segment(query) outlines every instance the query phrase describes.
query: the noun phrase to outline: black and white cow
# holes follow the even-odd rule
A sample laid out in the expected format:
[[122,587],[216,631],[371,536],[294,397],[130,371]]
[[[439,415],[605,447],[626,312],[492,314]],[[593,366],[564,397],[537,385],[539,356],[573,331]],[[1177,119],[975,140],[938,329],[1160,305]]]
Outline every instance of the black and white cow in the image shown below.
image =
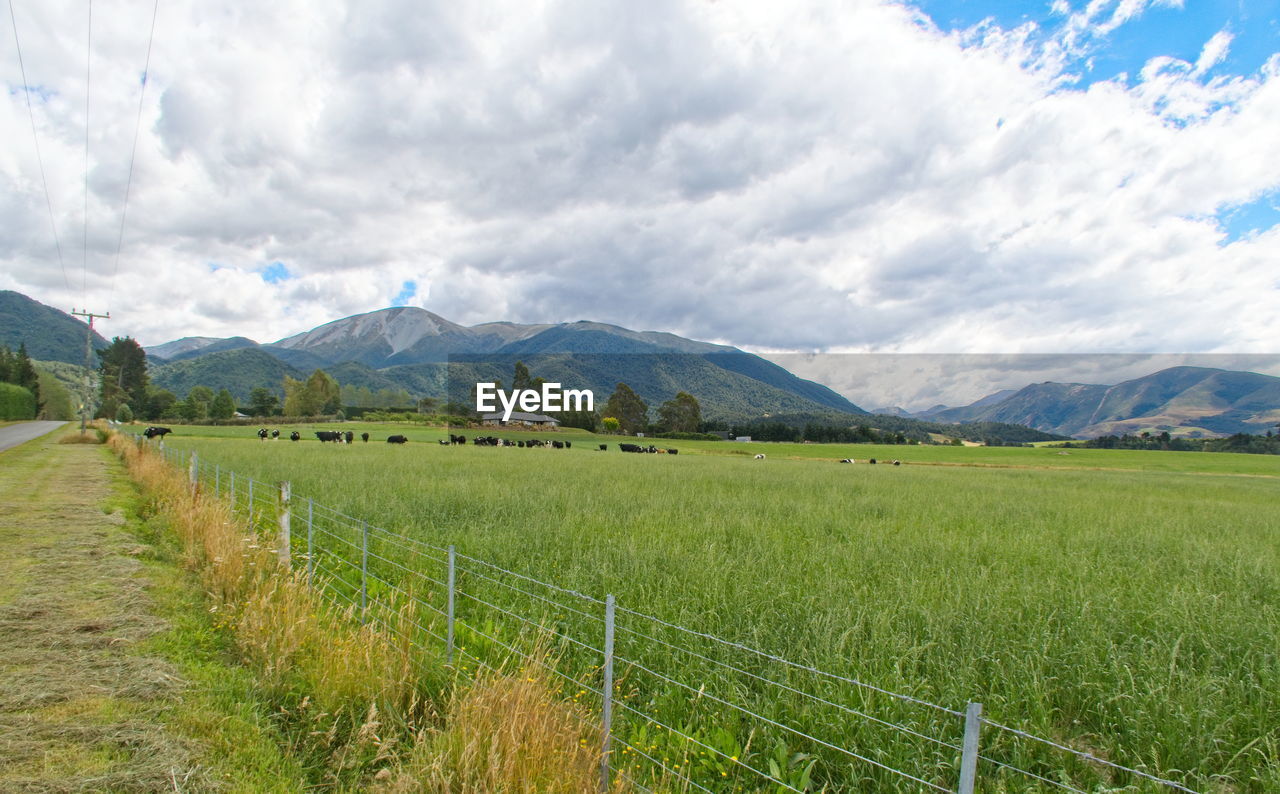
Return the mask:
[[291,432],[290,436],[290,440],[295,442],[300,440],[301,436],[299,432],[295,430]]
[[143,435],[149,439],[157,437],[162,438],[173,431],[169,427],[149,426],[144,430]]

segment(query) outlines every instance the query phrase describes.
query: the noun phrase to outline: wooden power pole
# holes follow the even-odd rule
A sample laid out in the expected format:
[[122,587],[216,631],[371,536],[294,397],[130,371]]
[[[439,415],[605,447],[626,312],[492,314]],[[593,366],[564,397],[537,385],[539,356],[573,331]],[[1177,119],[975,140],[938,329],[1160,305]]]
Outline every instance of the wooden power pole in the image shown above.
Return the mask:
[[104,314],[97,314],[87,311],[78,311],[73,308],[72,315],[86,317],[88,322],[86,337],[86,367],[85,388],[81,409],[81,433],[85,433],[89,403],[91,392],[91,367],[93,322],[95,318],[106,319],[110,318],[109,312]]

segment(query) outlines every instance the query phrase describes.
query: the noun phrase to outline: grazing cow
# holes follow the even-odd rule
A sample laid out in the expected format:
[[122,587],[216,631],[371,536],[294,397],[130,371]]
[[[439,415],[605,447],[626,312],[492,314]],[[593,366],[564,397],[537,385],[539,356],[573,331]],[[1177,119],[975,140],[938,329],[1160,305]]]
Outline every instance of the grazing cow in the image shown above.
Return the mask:
[[571,442],[566,440],[564,443],[564,447],[567,449],[570,449],[572,445]]
[[843,464],[850,464],[854,463],[854,459],[843,459],[839,461],[839,462]]
[[755,460],[762,460],[766,459],[766,455],[762,453],[758,454],[757,453],[754,457]]
[[354,437],[354,433],[351,431],[345,431],[344,437],[345,443],[349,445],[353,443]]
[[281,432],[277,429],[272,429],[271,436],[272,440],[278,440]]
[[392,435],[387,438],[387,443],[396,444],[402,444],[407,443],[407,437],[403,435],[397,435]]
[[678,453],[678,449],[672,448],[668,448],[667,450],[667,454],[672,455],[677,455]]
[[450,434],[450,444],[464,444],[468,441],[464,435],[458,435]]
[[607,451],[609,445],[605,444],[600,444],[599,447],[599,451]]
[[149,426],[144,431],[143,435],[149,439],[157,437],[163,439],[163,437],[172,431],[170,428],[157,426]]
[[868,463],[872,465],[876,465],[877,464],[877,460],[873,458],[869,459]]
[[564,443],[558,440],[554,440],[551,442],[554,449],[560,449],[564,448]]
[[895,466],[900,466],[901,464],[900,460],[896,459],[892,461],[892,465]]
[[260,428],[257,432],[259,439],[264,441],[268,438],[269,433],[268,429],[264,428]]
[[335,431],[315,431],[315,435],[322,443],[326,442],[341,443],[342,439],[342,433]]
[[299,432],[295,430],[291,432],[290,436],[290,440],[295,442],[300,440],[301,436]]
[[361,437],[363,442],[366,443],[369,441],[370,435],[368,432],[362,432]]
[[517,443],[517,447],[520,448],[525,448],[526,445],[524,440],[518,440]]

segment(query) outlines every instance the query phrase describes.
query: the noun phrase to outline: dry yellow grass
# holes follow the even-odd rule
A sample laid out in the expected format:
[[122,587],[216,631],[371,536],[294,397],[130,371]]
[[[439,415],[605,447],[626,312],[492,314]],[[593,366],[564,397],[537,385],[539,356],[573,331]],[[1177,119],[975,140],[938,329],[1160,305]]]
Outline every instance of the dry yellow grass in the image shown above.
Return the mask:
[[[187,565],[199,572],[241,654],[291,726],[297,752],[319,764],[311,773],[319,784],[342,787],[376,786],[387,791],[482,792],[582,792],[599,790],[600,736],[594,718],[564,698],[536,667],[513,673],[491,672],[468,681],[417,656],[405,638],[410,631],[389,631],[376,622],[361,624],[354,610],[336,611],[302,580],[279,566],[271,538],[260,536],[232,517],[225,505],[192,489],[186,478],[157,456],[117,435],[109,442],[143,488],[152,509],[164,515],[181,540]],[[389,620],[407,628],[415,616],[405,608]]]

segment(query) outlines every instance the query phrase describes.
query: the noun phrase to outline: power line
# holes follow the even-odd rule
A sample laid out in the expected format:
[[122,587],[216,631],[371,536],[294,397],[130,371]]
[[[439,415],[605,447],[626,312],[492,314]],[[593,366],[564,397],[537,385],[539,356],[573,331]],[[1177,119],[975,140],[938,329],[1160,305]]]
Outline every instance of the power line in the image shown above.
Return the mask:
[[152,16],[142,79],[139,102],[129,166],[116,251],[114,261],[108,303],[108,307],[113,299],[127,215],[133,171],[136,158],[136,149],[139,135],[144,103],[146,88],[149,81],[149,66],[155,29],[159,0],[154,0]]
[[87,290],[88,217],[89,173],[91,63],[92,15],[92,0],[89,0],[86,48],[86,88],[85,113],[84,168],[83,215],[83,249],[82,272],[82,300]]
[[44,192],[59,264],[67,289],[72,290],[64,260],[56,227],[56,222],[52,207],[48,184],[38,140],[38,136],[30,96],[30,89],[25,72],[25,67],[12,0],[8,2],[22,79],[24,92],[33,136],[33,140]]

